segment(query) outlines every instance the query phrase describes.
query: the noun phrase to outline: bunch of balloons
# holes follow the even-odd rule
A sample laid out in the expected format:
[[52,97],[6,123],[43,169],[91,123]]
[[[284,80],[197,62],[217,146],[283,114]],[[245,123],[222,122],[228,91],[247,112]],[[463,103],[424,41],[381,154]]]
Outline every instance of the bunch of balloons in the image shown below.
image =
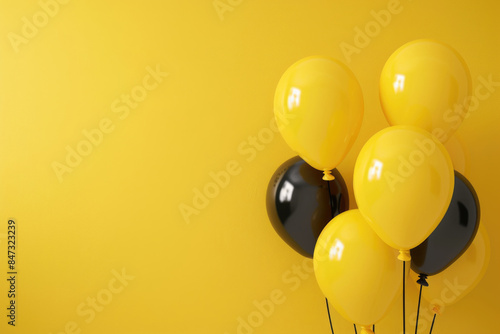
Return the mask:
[[[313,258],[316,278],[320,288],[328,300],[345,319],[361,327],[363,333],[372,333],[371,327],[381,320],[404,288],[407,273],[404,264],[410,262],[413,276],[420,286],[429,286],[423,296],[434,304],[435,313],[440,314],[444,307],[460,299],[481,279],[488,262],[488,238],[483,227],[479,228],[480,211],[478,198],[470,182],[455,170],[444,144],[466,117],[471,94],[471,78],[466,63],[455,50],[441,42],[425,39],[407,43],[394,52],[383,67],[380,79],[380,100],[383,111],[390,126],[376,133],[365,143],[358,156],[354,167],[353,184],[354,195],[358,209],[349,209],[347,186],[336,168],[350,150],[359,132],[363,117],[363,98],[360,86],[354,74],[342,63],[332,58],[316,56],[302,59],[287,69],[277,85],[274,109],[277,125],[285,141],[299,156],[286,161],[274,174],[268,186],[267,211],[274,228],[289,245],[301,254]],[[443,284],[457,273],[461,274],[467,287],[458,298],[442,298]],[[437,279],[428,282],[426,277],[432,275]]]

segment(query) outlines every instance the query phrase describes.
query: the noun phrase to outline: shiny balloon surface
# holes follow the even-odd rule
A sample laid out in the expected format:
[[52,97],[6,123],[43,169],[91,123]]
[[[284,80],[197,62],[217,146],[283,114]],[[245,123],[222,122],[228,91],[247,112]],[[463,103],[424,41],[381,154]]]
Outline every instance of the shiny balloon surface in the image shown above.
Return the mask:
[[311,167],[299,157],[294,157],[280,166],[273,175],[268,186],[266,200],[267,212],[272,225],[281,238],[300,254],[312,258],[316,241],[326,224],[335,216],[349,208],[349,199],[347,187],[340,173],[335,168],[332,173],[336,179],[332,181],[326,181],[322,179],[323,173]]

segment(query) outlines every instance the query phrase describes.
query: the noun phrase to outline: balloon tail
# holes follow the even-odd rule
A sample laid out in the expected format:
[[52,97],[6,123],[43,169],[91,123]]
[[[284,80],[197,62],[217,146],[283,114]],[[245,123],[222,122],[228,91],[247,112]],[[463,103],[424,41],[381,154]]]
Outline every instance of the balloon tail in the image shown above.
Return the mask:
[[398,259],[402,261],[410,261],[411,259],[410,251],[408,250],[399,250],[399,252]]
[[[405,265],[406,261],[403,260],[403,334],[406,334],[405,325],[405,276],[406,272]],[[400,250],[400,256],[401,254],[402,250],[401,252]]]
[[328,299],[326,298],[325,297],[327,310],[329,321],[330,326],[331,330],[331,333],[334,334],[334,331],[331,318],[331,314],[330,313]]
[[374,334],[374,330],[373,332],[369,327],[370,326],[361,326],[361,332],[359,333],[364,334]]
[[324,173],[323,180],[328,181],[333,181],[335,178],[332,174],[330,170],[324,170],[323,173]]
[[441,315],[440,307],[437,305],[433,305],[432,309],[433,313],[438,314],[436,315]]
[[421,285],[422,286],[428,287],[429,285],[426,279],[427,279],[428,275],[422,273],[420,274],[419,275],[419,280],[418,278],[417,283]]
[[428,285],[427,279],[426,281],[427,275],[422,273],[420,274],[419,275],[419,280],[417,280],[417,283],[420,284],[420,289],[418,302],[417,311],[416,321],[415,334],[417,334],[418,330],[419,314],[421,301],[422,289],[424,286],[428,287],[429,283]]

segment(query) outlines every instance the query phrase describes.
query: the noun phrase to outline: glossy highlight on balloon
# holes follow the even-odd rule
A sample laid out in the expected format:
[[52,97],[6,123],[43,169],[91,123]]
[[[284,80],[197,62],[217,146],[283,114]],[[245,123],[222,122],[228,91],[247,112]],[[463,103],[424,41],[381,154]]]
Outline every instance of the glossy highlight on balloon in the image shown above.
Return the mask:
[[335,216],[349,209],[349,199],[347,187],[340,173],[335,168],[332,172],[336,180],[331,181],[324,181],[322,172],[311,167],[299,157],[295,157],[288,160],[279,167],[271,178],[267,189],[266,204],[268,216],[275,230],[285,242],[295,250],[304,256],[312,258],[316,241],[326,224]]
[[400,259],[407,260],[408,251],[423,242],[432,232],[444,216],[452,198],[454,183],[454,172],[451,160],[443,145],[429,133],[419,128],[411,126],[393,126],[382,130],[371,137],[364,145],[355,164],[353,179],[354,194],[360,211],[367,219],[370,225],[383,241],[392,247],[402,251]]
[[350,210],[335,217],[324,229],[319,238],[314,253],[314,268],[316,279],[321,290],[328,300],[341,315],[350,322],[369,328],[382,319],[402,290],[401,269],[401,264],[397,259],[397,251],[384,243],[369,226],[366,220],[358,210]]
[[454,262],[465,252],[472,242],[479,226],[480,216],[480,209],[478,197],[474,189],[468,180],[455,170],[455,185],[452,200],[445,215],[437,227],[425,241],[411,250],[411,269],[419,274],[434,275],[444,270]]
[[325,172],[325,180],[333,179],[327,172],[337,167],[348,152],[355,140],[359,131],[363,116],[363,98],[360,86],[354,75],[346,65],[332,58],[320,56],[312,56],[300,60],[288,68],[282,76],[277,86],[274,101],[274,112],[278,127],[287,144],[303,158],[308,164],[317,169]]
[[465,62],[458,52],[444,43],[428,39],[420,39],[408,43],[402,46],[393,53],[387,61],[382,70],[380,78],[380,101],[387,120],[391,125],[411,125],[420,127],[430,132],[442,142],[446,142],[458,128],[466,116],[471,99],[472,87],[470,72]]

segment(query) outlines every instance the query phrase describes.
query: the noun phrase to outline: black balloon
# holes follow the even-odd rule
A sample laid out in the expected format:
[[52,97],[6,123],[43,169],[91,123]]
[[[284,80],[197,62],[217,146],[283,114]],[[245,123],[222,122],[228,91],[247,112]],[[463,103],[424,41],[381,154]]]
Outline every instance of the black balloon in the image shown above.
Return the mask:
[[455,171],[455,183],[453,195],[450,205],[443,219],[433,232],[422,244],[411,250],[411,269],[417,273],[428,275],[434,275],[442,271],[458,259],[467,249],[472,242],[479,226],[480,216],[480,209],[478,197],[474,189],[468,180],[462,175]]
[[284,241],[299,253],[312,259],[316,241],[326,224],[335,216],[349,209],[349,200],[347,187],[340,173],[335,168],[331,174],[336,178],[332,181],[324,181],[322,172],[311,167],[299,157],[294,157],[281,165],[273,175],[268,186],[266,200],[268,216],[274,228]]

